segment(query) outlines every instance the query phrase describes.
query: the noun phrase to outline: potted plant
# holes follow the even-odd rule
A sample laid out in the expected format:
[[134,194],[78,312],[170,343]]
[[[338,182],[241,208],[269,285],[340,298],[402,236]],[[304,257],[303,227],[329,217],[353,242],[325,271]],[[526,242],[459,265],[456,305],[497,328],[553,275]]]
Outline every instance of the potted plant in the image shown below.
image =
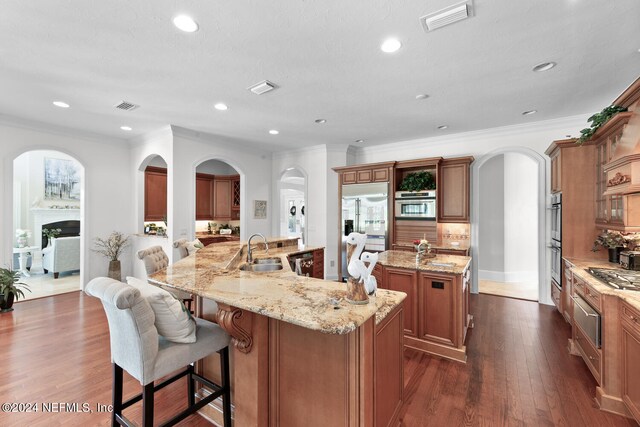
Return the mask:
[[43,235],[47,237],[47,247],[50,243],[51,238],[55,238],[63,231],[59,228],[55,229],[51,228],[52,229],[47,228],[43,228],[42,233]]
[[13,310],[14,299],[16,302],[20,297],[24,298],[23,289],[30,292],[29,286],[19,281],[20,277],[20,272],[4,268],[0,268],[0,313],[8,312]]
[[615,231],[604,231],[595,239],[592,251],[599,251],[599,246],[607,248],[609,252],[609,262],[615,263],[619,263],[619,255],[621,251],[627,247],[627,240],[622,233]]
[[400,185],[400,190],[414,192],[426,190],[434,190],[436,187],[435,177],[430,172],[424,171],[420,171],[418,172],[408,173],[405,177]]
[[123,251],[130,245],[129,237],[119,232],[113,231],[106,240],[98,237],[94,239],[96,248],[91,250],[106,257],[110,260],[109,264],[108,277],[120,281],[121,279],[121,265],[119,258]]

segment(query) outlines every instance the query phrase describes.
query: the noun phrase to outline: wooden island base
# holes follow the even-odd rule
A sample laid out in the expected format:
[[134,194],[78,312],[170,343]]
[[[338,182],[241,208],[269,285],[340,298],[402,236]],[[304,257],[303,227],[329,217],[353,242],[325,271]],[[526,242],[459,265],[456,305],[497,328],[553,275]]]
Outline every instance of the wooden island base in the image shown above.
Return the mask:
[[[326,426],[388,426],[396,423],[403,400],[403,312],[401,304],[376,325],[375,315],[351,333],[342,335],[327,334],[221,304],[219,317],[220,323],[234,338],[232,349],[232,395],[234,424],[238,426],[274,426],[283,425]],[[219,377],[217,358],[205,361],[199,368],[215,380]],[[212,404],[202,411],[203,415],[221,424],[221,411]]]

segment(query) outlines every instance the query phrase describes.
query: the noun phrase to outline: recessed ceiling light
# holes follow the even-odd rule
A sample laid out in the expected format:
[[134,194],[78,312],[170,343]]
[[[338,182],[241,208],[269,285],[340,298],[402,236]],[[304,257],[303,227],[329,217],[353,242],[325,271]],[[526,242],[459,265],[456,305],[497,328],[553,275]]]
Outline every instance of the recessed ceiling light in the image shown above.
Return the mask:
[[194,32],[198,30],[198,24],[190,17],[186,15],[179,15],[173,18],[173,22],[176,27],[181,30],[185,32]]
[[555,62],[544,62],[534,66],[532,70],[535,72],[541,72],[549,70],[553,68],[557,65]]
[[328,121],[325,119],[317,119],[316,118],[315,123],[322,124],[326,123]]
[[354,142],[358,143],[362,143],[365,141],[363,139],[359,139]]
[[443,130],[448,129],[448,125],[441,125],[437,127],[439,130]]
[[537,113],[537,110],[530,110],[522,112],[522,115],[526,115],[524,116],[531,115]]
[[226,104],[222,103],[218,103],[214,105],[214,108],[221,111],[224,111],[228,109],[228,106]]
[[272,135],[278,135],[279,133],[279,131],[277,130],[271,129],[273,130],[269,130],[269,133]]
[[133,129],[129,126],[122,126],[119,128],[125,131],[130,131]]
[[427,94],[420,94],[415,96],[416,99],[419,100],[427,99],[430,96]]
[[387,53],[391,53],[395,52],[400,49],[401,45],[402,46],[401,42],[397,39],[393,38],[389,38],[382,43],[381,47],[380,47],[383,52]]
[[69,108],[70,106],[70,105],[64,102],[60,101],[54,101],[53,104],[54,105],[61,108]]

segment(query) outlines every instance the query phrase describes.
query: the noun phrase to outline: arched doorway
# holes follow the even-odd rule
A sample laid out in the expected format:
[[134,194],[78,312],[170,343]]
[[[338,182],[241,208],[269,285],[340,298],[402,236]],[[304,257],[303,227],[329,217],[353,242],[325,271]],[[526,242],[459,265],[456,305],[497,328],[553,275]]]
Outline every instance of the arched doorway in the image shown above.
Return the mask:
[[84,168],[80,162],[72,156],[57,150],[30,150],[19,155],[13,159],[13,212],[13,238],[12,245],[13,251],[12,268],[20,270],[23,276],[21,280],[29,286],[32,292],[25,292],[25,300],[80,290],[82,286],[82,272],[84,245],[81,235],[85,225],[83,220],[84,184]]
[[472,236],[473,278],[472,293],[483,292],[479,284],[482,280],[486,292],[495,294],[539,301],[550,304],[550,291],[546,273],[545,231],[546,227],[545,196],[545,159],[535,151],[521,147],[512,147],[492,151],[475,162],[472,168]]
[[278,185],[279,191],[279,209],[280,213],[279,224],[280,235],[292,238],[300,238],[303,244],[307,244],[307,214],[306,205],[307,183],[306,176],[303,170],[297,167],[289,167],[281,173]]

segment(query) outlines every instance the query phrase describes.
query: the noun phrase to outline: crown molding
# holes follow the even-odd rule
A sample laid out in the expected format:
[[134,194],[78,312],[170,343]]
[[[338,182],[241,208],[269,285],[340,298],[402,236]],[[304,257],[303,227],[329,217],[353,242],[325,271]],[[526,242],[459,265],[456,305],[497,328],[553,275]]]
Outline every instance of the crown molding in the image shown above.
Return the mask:
[[46,133],[62,136],[78,138],[87,141],[105,144],[112,144],[114,143],[126,145],[128,140],[121,138],[116,138],[105,135],[52,124],[1,114],[0,115],[0,125],[22,129]]
[[325,144],[317,145],[286,150],[278,151],[272,153],[272,158],[279,157],[289,157],[298,155],[302,154],[315,153],[327,153],[327,148]]

